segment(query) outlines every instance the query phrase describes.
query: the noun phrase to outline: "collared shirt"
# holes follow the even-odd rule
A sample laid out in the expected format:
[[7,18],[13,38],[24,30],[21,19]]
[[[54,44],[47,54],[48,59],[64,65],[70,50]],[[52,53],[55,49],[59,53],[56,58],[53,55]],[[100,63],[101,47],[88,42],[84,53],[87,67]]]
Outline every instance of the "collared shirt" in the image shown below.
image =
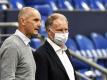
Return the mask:
[[[12,35],[17,35],[24,43],[26,46],[24,46],[24,49],[22,46],[23,51],[22,49],[22,54],[21,52],[19,53],[18,53],[21,57],[18,59],[21,60],[21,63],[18,64],[19,68],[18,66],[17,69],[16,76],[19,76],[15,78],[18,80],[22,80],[22,78],[25,80],[35,80],[35,76],[36,66],[32,53],[30,45],[29,46],[30,39],[27,37],[21,32],[17,29],[15,33]],[[19,72],[22,74],[17,74]],[[22,64],[24,65],[19,65]],[[21,70],[19,69],[22,68]]]
[[65,52],[66,48],[67,49],[66,45],[63,49],[61,48],[48,38],[47,39],[47,40],[53,48],[55,51],[60,60],[64,67],[70,80],[75,80],[74,74],[74,70],[72,65],[66,53]]
[[27,37],[21,32],[17,29],[15,33],[13,34],[19,36],[23,41],[27,46],[28,44],[30,41],[31,40]]

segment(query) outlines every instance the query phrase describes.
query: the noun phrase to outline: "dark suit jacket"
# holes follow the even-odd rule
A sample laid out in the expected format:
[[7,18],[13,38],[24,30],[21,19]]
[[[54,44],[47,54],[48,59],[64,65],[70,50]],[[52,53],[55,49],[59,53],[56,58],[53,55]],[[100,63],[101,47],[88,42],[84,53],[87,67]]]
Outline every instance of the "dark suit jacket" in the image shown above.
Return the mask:
[[[34,58],[36,62],[37,69],[36,74],[36,80],[69,80],[68,76],[61,62],[56,53],[50,44],[46,41],[43,46],[40,47],[34,54]],[[70,56],[68,50],[66,51],[68,52],[66,52],[69,58]]]

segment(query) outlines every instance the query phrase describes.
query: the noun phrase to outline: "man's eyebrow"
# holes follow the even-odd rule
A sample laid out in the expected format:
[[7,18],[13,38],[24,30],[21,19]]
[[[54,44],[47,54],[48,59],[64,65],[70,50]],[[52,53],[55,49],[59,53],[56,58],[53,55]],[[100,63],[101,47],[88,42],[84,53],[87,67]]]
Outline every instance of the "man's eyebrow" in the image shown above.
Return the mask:
[[37,21],[41,20],[39,18],[34,18],[33,20]]

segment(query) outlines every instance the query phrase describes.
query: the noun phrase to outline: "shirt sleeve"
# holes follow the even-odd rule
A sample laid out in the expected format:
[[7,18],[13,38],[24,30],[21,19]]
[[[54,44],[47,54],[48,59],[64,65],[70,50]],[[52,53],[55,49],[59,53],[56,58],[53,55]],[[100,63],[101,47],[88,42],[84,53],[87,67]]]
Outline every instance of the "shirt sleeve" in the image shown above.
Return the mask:
[[12,46],[10,46],[10,47],[2,49],[0,53],[1,55],[2,53],[0,63],[0,80],[15,80],[15,74],[18,61],[18,54],[17,54],[18,52],[17,48]]

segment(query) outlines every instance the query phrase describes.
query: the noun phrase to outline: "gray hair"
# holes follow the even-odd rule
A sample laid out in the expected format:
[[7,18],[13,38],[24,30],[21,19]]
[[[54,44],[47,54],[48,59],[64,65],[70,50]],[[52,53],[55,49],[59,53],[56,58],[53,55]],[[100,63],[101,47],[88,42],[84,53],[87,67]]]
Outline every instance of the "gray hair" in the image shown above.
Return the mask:
[[46,30],[48,30],[52,25],[54,21],[54,20],[59,19],[63,20],[61,19],[63,19],[67,21],[68,22],[66,17],[62,14],[58,13],[54,13],[48,17],[45,23]]

